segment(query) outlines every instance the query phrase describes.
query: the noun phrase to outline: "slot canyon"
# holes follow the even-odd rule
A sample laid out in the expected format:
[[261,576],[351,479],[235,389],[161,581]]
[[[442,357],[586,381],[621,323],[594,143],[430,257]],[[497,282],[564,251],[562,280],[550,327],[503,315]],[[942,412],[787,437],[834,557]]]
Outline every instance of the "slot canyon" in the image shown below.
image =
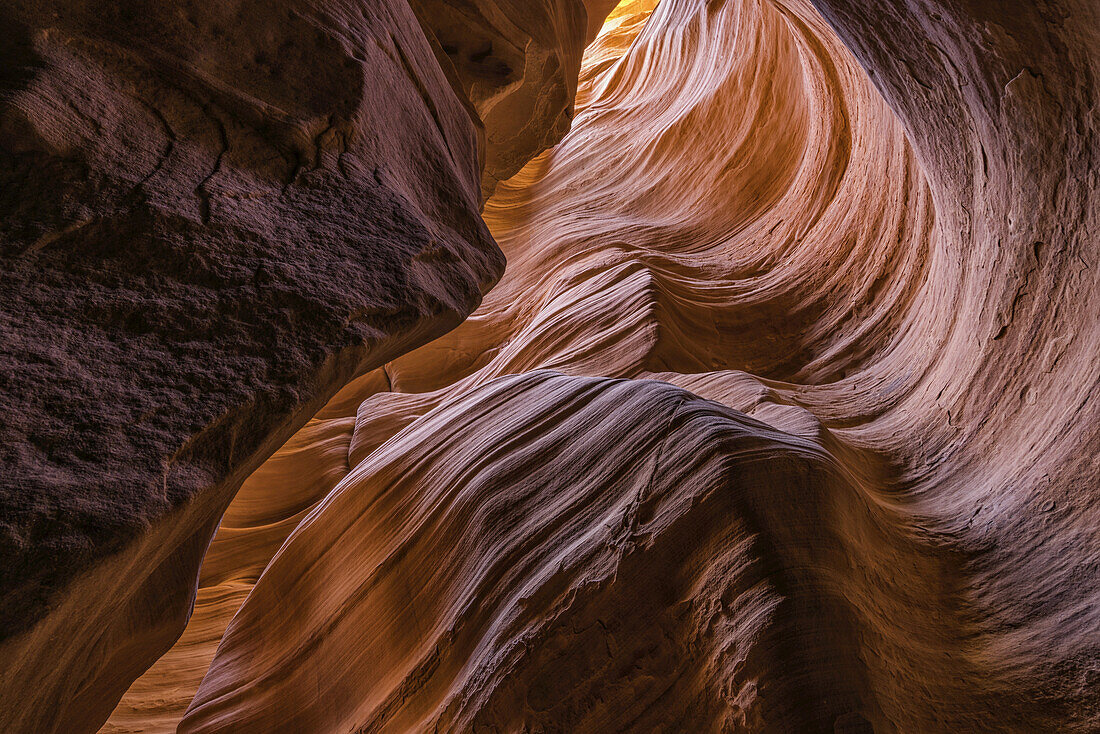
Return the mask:
[[1100,401],[1100,146],[1100,2],[1092,0],[138,0],[11,0],[0,7],[0,359],[0,728],[13,734],[535,732],[1100,732]]

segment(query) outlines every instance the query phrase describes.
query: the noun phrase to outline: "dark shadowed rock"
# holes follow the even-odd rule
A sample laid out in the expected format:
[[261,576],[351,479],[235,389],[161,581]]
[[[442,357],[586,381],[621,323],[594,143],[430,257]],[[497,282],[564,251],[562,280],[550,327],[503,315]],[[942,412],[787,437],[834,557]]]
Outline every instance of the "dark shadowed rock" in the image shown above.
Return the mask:
[[[217,520],[239,483],[349,378],[451,328],[469,313],[502,272],[503,260],[479,216],[478,131],[438,64],[412,12],[405,4],[380,0],[242,0],[235,3],[27,0],[1,11],[6,38],[0,53],[0,571],[0,680],[6,693],[0,726],[5,731],[85,731],[97,728],[131,680],[174,641],[190,612],[198,566]],[[48,673],[67,665],[62,681]]]

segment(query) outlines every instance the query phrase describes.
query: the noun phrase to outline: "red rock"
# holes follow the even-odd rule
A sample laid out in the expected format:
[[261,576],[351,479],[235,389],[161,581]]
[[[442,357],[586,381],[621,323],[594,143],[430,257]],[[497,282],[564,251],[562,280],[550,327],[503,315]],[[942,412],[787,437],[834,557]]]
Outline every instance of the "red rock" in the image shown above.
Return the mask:
[[[507,274],[460,327],[353,380],[242,485],[203,561],[195,615],[178,644],[133,685],[104,731],[407,731],[411,730],[984,732],[1097,730],[1100,524],[1094,488],[1100,475],[1096,238],[1100,156],[1096,115],[1100,13],[1090,2],[1012,3],[813,0],[634,0],[616,6],[580,65],[574,115],[571,95],[577,50],[603,3],[424,2],[419,18],[435,40],[439,87],[456,90],[455,117],[486,118],[485,220],[508,260]],[[42,691],[76,694],[86,659],[30,666]],[[119,663],[148,640],[111,634],[104,640],[117,681],[137,674]],[[479,187],[472,144],[456,210],[476,223]],[[129,569],[115,568],[111,584],[65,588],[81,604],[131,587]],[[177,547],[160,538],[200,527],[183,514],[140,536],[145,548]],[[493,177],[557,140],[563,113],[574,120],[569,134],[505,182]],[[102,617],[62,611],[52,618],[91,620],[69,634],[87,649]],[[38,689],[20,679],[0,710],[8,711]],[[86,698],[72,695],[67,711],[93,711]]]

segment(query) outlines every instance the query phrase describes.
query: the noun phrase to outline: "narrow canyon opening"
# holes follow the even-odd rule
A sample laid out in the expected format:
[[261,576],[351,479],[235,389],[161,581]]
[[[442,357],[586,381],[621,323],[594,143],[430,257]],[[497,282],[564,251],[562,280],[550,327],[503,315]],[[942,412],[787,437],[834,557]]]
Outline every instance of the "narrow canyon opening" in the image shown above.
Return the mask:
[[[44,324],[107,335],[89,368],[19,341],[18,360],[85,372],[91,402],[116,400],[104,418],[81,418],[77,457],[61,456],[31,423],[58,401],[28,402],[13,467],[54,467],[11,502],[11,566],[2,722],[12,731],[172,732],[639,731],[793,732],[1090,731],[1100,727],[1100,505],[1095,501],[1100,464],[1098,248],[1100,11],[1086,0],[1039,4],[884,0],[538,0],[281,0],[262,12],[250,1],[208,15],[184,1],[175,15],[50,18],[66,2],[33,2],[12,15],[30,41],[0,120],[11,170],[31,201],[0,199],[13,214],[10,293]],[[182,293],[178,307],[141,294],[168,284]],[[96,267],[70,264],[84,242],[95,241]],[[25,369],[28,396],[52,380]],[[59,639],[74,643],[49,666]]]

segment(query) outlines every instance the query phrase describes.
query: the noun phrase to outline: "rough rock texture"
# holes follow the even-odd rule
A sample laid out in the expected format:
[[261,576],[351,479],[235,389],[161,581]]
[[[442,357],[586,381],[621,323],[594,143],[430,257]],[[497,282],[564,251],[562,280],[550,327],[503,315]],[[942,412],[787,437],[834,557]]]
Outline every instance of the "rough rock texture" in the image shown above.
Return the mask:
[[664,0],[619,6],[584,60],[573,128],[562,143],[499,186],[484,215],[510,263],[505,277],[459,329],[354,381],[248,481],[230,508],[205,563],[197,612],[182,641],[131,689],[107,731],[169,730],[192,695],[180,732],[483,730],[582,731],[1086,732],[1100,729],[1100,507],[1100,410],[1093,399],[1100,377],[1098,64],[1100,8],[1087,0],[1029,3],[808,0]]
[[502,272],[503,261],[479,215],[478,134],[407,5],[379,0],[248,0],[227,4],[25,0],[5,5],[0,94],[0,380],[0,631],[0,729],[7,732],[94,731],[132,680],[175,641],[190,612],[199,564],[220,515],[242,481],[352,377],[446,331],[467,315]]

